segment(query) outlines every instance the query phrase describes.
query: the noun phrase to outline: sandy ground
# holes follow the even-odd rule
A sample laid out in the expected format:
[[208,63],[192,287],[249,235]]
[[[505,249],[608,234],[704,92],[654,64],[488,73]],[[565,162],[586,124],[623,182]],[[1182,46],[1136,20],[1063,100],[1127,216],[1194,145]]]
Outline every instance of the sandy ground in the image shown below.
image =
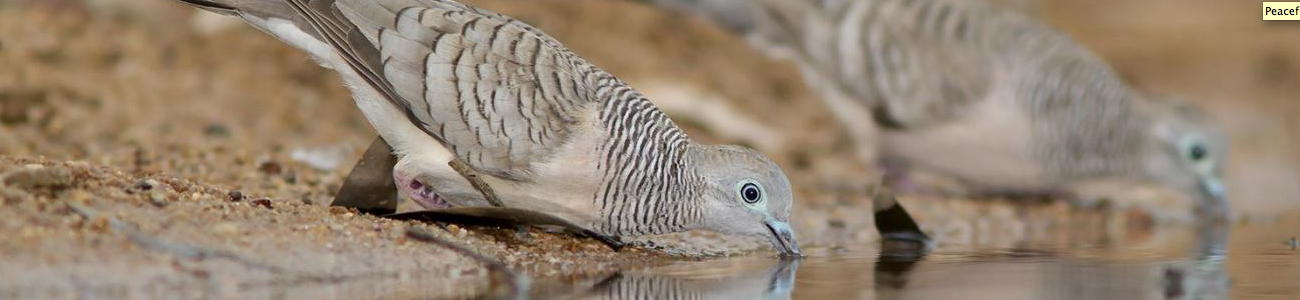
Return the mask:
[[[43,0],[34,8],[15,0],[0,3],[0,235],[0,298],[63,298],[92,295],[150,298],[190,295],[217,298],[375,298],[376,284],[394,296],[469,297],[490,289],[483,265],[441,247],[412,240],[405,234],[410,226],[425,230],[539,278],[594,278],[628,267],[661,262],[665,257],[688,258],[768,252],[763,242],[700,232],[651,238],[662,250],[637,247],[615,254],[594,241],[532,230],[430,225],[387,220],[326,207],[352,163],[374,135],[333,73],[321,69],[303,54],[247,26],[163,1]],[[506,13],[542,28],[579,53],[642,90],[700,141],[749,144],[773,156],[792,177],[798,198],[794,227],[807,248],[864,244],[876,240],[867,193],[870,170],[857,163],[844,135],[789,62],[772,61],[740,40],[698,21],[619,0],[533,1],[480,0],[468,2]],[[1138,13],[1170,1],[1095,4],[1062,1],[1014,1],[1096,50],[1141,88],[1182,97],[1211,110],[1234,138],[1230,174],[1232,207],[1242,223],[1273,218],[1280,212],[1300,208],[1300,176],[1296,172],[1300,106],[1289,88],[1300,84],[1300,40],[1269,37],[1300,35],[1300,27],[1264,24],[1253,17],[1254,6],[1201,1],[1183,5],[1205,13],[1165,18],[1142,18]],[[1161,226],[1184,223],[1191,217],[1181,202],[1122,204],[1100,212],[1059,203],[905,197],[904,202],[944,247],[999,247],[1032,240],[1065,245],[1084,240],[1158,242]],[[1111,229],[1102,236],[1073,236],[1063,227],[1080,219]],[[1242,9],[1240,16],[1221,17],[1229,9]],[[97,212],[86,217],[76,206]]]

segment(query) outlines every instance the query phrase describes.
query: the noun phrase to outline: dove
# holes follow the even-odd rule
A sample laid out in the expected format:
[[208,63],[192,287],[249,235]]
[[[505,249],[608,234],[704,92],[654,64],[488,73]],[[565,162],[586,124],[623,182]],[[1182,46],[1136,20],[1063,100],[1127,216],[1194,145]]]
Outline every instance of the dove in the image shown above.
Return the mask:
[[1170,98],[1145,94],[1129,86],[1105,62],[1065,34],[1016,11],[982,1],[945,0],[643,0],[701,16],[740,35],[771,54],[795,60],[809,83],[848,129],[865,159],[882,161],[886,168],[885,180],[907,189],[906,170],[920,169],[958,180],[969,193],[991,195],[1067,195],[1080,184],[1091,182],[1118,182],[1161,185],[1190,196],[1203,206],[1223,207],[1226,190],[1220,179],[1228,144],[1222,132],[1202,111]]
[[356,105],[394,155],[393,181],[401,194],[428,208],[491,207],[542,213],[608,236],[638,236],[701,229],[728,234],[764,237],[784,255],[797,256],[802,252],[789,224],[793,202],[792,186],[780,167],[760,152],[743,146],[701,144],[693,141],[647,98],[614,76],[587,62],[538,29],[504,15],[447,0],[178,0],[209,11],[237,17],[315,58],[321,65],[337,72],[351,91]]

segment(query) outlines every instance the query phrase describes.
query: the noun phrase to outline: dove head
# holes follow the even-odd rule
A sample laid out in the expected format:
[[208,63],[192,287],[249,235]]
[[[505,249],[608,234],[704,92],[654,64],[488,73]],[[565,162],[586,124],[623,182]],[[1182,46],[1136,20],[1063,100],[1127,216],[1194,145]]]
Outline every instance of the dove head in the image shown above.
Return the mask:
[[1199,110],[1189,105],[1171,101],[1167,101],[1154,106],[1151,133],[1155,141],[1145,150],[1146,174],[1150,179],[1198,197],[1205,204],[1219,206],[1224,204],[1226,189],[1221,179],[1223,165],[1227,152],[1227,139],[1220,129]]
[[801,256],[801,250],[789,224],[793,199],[791,184],[779,166],[760,153],[752,149],[738,146],[705,146],[695,153],[696,170],[705,184],[701,195],[703,204],[701,228],[728,234],[741,234],[765,237],[786,256]]

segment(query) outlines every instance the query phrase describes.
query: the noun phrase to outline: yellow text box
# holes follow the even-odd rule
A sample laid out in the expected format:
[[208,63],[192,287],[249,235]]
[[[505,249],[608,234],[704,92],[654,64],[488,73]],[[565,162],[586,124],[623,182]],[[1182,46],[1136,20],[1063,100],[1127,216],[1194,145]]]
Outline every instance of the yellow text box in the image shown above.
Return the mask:
[[1263,16],[1261,20],[1300,20],[1300,2],[1263,2],[1262,9]]

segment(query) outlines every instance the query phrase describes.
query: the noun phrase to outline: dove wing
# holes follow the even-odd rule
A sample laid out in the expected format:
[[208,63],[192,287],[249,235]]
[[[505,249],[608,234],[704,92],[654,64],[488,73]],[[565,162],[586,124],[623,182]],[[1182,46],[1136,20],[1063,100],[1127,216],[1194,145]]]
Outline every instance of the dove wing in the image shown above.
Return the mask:
[[317,33],[340,53],[351,67],[391,102],[405,112],[409,120],[440,141],[469,165],[479,171],[507,178],[523,178],[543,158],[564,141],[583,108],[595,98],[590,82],[602,73],[537,29],[508,17],[449,1],[433,0],[286,0]]
[[975,1],[807,0],[651,0],[661,4],[691,11],[704,16],[725,28],[740,34],[775,56],[792,57],[800,61],[803,71],[813,73],[814,86],[834,88],[836,93],[848,95],[872,111],[875,121],[889,127],[914,127],[941,122],[988,96],[996,76],[994,65],[977,49],[995,41],[987,40],[990,23],[1000,22],[1001,13]]
[[995,84],[999,84],[997,63],[987,55],[991,40],[982,27],[999,21],[999,13],[972,1],[853,1],[841,17],[837,56],[841,67],[834,69],[839,84],[863,101],[876,101],[868,104],[877,123],[890,128],[911,128],[927,126],[952,120],[978,102],[987,100]]

